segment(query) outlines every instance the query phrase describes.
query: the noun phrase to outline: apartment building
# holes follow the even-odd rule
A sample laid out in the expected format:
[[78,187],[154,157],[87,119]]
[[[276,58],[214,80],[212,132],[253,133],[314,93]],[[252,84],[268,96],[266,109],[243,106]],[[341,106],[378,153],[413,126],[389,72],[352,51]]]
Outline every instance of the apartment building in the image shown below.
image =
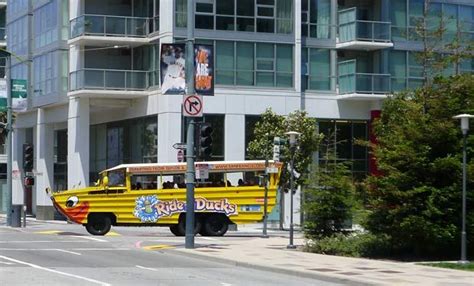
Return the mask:
[[[20,170],[23,142],[33,143],[35,150],[36,183],[32,190],[26,193],[29,210],[40,219],[53,218],[53,208],[44,191],[46,187],[61,189],[82,187],[97,179],[97,171],[122,163],[155,162],[176,162],[177,154],[171,145],[184,140],[185,123],[181,111],[182,96],[160,94],[160,44],[182,42],[186,39],[187,0],[8,0],[7,39],[9,50],[29,61],[23,62],[13,60],[12,78],[29,80],[29,109],[17,115],[14,135],[13,170]],[[420,85],[423,80],[415,55],[423,46],[414,33],[416,20],[424,17],[424,0],[226,0],[195,0],[195,42],[214,45],[215,81],[215,95],[204,97],[204,120],[214,126],[213,160],[242,160],[247,158],[246,147],[252,136],[252,129],[260,114],[269,108],[283,116],[297,110],[304,110],[319,121],[318,127],[321,132],[336,131],[338,160],[352,160],[354,176],[362,176],[369,172],[368,150],[353,143],[355,139],[367,139],[371,119],[378,114],[382,101],[391,93]],[[447,16],[446,37],[460,32],[471,40],[474,33],[474,5],[470,0],[434,1],[429,6],[440,15]],[[23,200],[21,180],[13,179],[13,204],[21,204]],[[464,61],[458,69],[470,73],[474,68],[473,61]],[[282,211],[284,220],[289,214],[285,207]],[[451,67],[445,73],[453,72],[455,68]]]

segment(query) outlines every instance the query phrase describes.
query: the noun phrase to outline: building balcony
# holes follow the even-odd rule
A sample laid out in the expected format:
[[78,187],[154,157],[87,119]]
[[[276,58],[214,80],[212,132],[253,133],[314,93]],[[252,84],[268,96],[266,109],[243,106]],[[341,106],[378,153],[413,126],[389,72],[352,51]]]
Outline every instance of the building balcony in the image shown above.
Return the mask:
[[369,51],[393,47],[393,44],[391,40],[391,22],[357,20],[357,8],[350,8],[339,11],[338,36],[336,44],[336,49],[345,49]]
[[357,99],[376,99],[385,98],[389,94],[391,90],[390,83],[391,81],[390,74],[357,73],[352,73],[348,74],[340,75],[339,74],[338,79],[339,92],[340,98]]
[[94,15],[86,14],[78,17],[70,21],[70,37],[69,44],[98,45],[108,45],[113,44],[120,45],[124,44],[133,46],[134,45],[140,45],[148,43],[148,35],[152,28],[153,20],[148,18],[99,15]]
[[69,95],[80,96],[82,95],[90,97],[124,98],[134,98],[148,95],[148,89],[153,86],[158,86],[158,81],[159,75],[158,71],[121,70],[111,70],[86,68],[70,73],[70,90]]
[[0,0],[0,9],[2,7],[6,7],[7,5],[7,0]]
[[338,93],[340,98],[357,99],[372,99],[385,98],[391,91],[391,74],[369,73],[359,72],[356,70],[357,64],[356,60],[346,60],[348,61],[339,62],[338,67],[339,74],[338,77]]

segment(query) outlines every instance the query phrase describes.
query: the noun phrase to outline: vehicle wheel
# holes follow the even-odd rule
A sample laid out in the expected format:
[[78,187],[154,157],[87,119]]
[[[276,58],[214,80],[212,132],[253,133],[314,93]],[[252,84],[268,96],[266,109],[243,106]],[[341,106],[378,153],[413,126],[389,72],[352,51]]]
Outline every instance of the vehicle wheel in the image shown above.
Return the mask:
[[[186,232],[185,227],[185,220],[186,222],[185,214],[184,214],[180,216],[179,223],[176,225],[170,226],[170,229],[173,234],[177,236],[184,236]],[[195,221],[194,234],[200,233],[202,225],[201,220],[199,216],[195,216]]]
[[176,236],[183,236],[185,235],[184,231],[182,234],[179,230],[178,225],[173,225],[169,227],[171,232]]
[[211,236],[222,236],[227,232],[228,228],[228,219],[224,215],[220,215],[214,214],[207,217],[204,223],[202,232],[204,235]]
[[92,216],[88,219],[88,223],[86,225],[86,229],[90,234],[95,235],[99,235],[103,236],[104,235],[110,231],[112,222],[110,217],[105,215],[95,215],[97,216]]

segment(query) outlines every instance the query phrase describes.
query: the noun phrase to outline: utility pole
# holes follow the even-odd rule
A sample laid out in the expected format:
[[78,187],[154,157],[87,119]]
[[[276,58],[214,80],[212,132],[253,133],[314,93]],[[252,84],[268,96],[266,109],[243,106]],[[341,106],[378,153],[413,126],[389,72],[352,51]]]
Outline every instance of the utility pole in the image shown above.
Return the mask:
[[12,108],[11,85],[11,56],[8,52],[8,56],[6,57],[7,75],[7,124],[6,128],[7,132],[7,194],[6,198],[7,204],[7,226],[12,226],[12,191],[13,193],[12,184],[12,134],[13,130],[12,126]]
[[[186,213],[185,236],[185,249],[194,249],[194,230],[195,220],[194,205],[195,201],[194,192],[195,172],[194,159],[194,119],[191,117],[188,123],[187,129],[186,160],[187,164],[186,179]],[[186,69],[186,76],[187,94],[192,95],[195,93],[194,88],[194,12],[194,0],[188,0],[187,5],[187,28],[186,51],[186,61],[185,65]]]

